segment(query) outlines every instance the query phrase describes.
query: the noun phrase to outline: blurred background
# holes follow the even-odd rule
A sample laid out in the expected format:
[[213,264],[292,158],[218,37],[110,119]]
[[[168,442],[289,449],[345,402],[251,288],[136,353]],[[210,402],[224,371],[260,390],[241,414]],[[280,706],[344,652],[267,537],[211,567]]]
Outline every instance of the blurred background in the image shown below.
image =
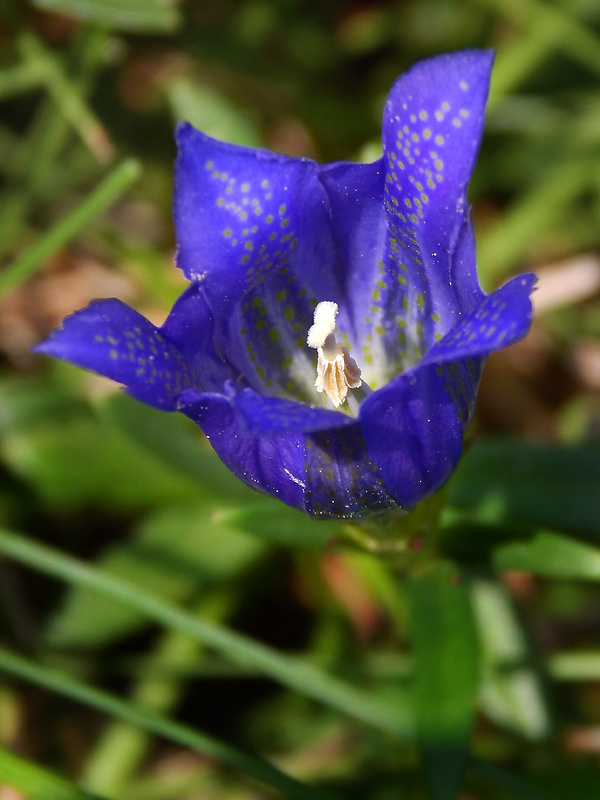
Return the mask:
[[[0,800],[36,797],[77,800],[77,784],[114,800],[238,800],[268,796],[256,784],[168,733],[109,707],[111,697],[266,757],[301,780],[360,800],[456,796],[454,789],[437,785],[415,742],[414,658],[441,659],[435,639],[413,654],[415,626],[405,585],[378,560],[351,549],[326,546],[343,532],[340,525],[312,521],[246,489],[227,473],[191,422],[138,405],[101,378],[32,355],[29,350],[67,315],[95,298],[117,296],[160,324],[185,284],[173,265],[174,239],[170,215],[174,123],[184,118],[215,138],[320,160],[374,160],[380,154],[380,119],[387,92],[397,76],[421,57],[465,47],[494,47],[496,55],[485,137],[471,189],[482,285],[489,291],[517,272],[534,269],[540,278],[533,329],[527,340],[488,359],[470,449],[448,488],[444,548],[461,567],[476,629],[479,689],[461,800],[520,798],[591,799],[600,797],[600,310],[600,4],[595,0],[219,0],[3,0],[0,11],[0,533],[0,671]],[[164,600],[336,674],[396,708],[401,736],[305,696],[165,625],[150,621],[140,610],[78,583],[69,556]],[[65,570],[62,578],[13,544],[9,536],[50,546]],[[450,671],[448,693],[460,696],[464,667],[459,659]],[[51,773],[70,783],[53,794],[40,794]],[[98,703],[74,694],[73,686],[100,687]]]

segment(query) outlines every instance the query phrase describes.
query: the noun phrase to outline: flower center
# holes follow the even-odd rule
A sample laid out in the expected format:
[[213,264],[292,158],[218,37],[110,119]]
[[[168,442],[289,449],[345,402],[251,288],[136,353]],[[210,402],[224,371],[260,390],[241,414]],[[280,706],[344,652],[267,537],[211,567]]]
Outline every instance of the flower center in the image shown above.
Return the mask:
[[338,343],[335,338],[335,322],[339,308],[335,302],[324,301],[315,306],[314,321],[308,332],[307,339],[308,346],[317,349],[318,358],[317,363],[317,377],[314,385],[319,393],[324,392],[335,408],[345,401],[349,390],[359,388],[362,383],[360,370],[356,363],[350,356],[346,347]]

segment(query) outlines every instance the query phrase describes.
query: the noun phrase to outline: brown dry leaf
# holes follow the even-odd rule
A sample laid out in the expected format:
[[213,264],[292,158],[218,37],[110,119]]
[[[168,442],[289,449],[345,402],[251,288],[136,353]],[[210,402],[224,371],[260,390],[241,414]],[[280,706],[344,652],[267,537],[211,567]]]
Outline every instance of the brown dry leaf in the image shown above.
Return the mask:
[[567,733],[565,739],[565,745],[567,750],[574,753],[600,754],[600,728],[588,726],[590,727],[581,726],[570,729]]
[[537,288],[532,297],[535,315],[538,316],[559,307],[570,306],[591,298],[600,292],[600,259],[593,255],[581,255],[556,264],[536,268],[535,272],[538,276]]
[[27,798],[17,790],[10,787],[0,787],[0,800],[27,800]]
[[363,580],[341,556],[336,554],[324,554],[320,560],[320,565],[330,591],[344,609],[361,639],[368,640],[376,630],[380,629],[383,619],[381,610]]
[[593,391],[600,391],[600,343],[596,340],[585,340],[576,344],[571,353],[571,363],[574,373],[585,389]]
[[0,349],[17,366],[25,367],[32,363],[33,357],[29,351],[32,345],[39,341],[60,324],[64,317],[85,306],[94,298],[117,296],[125,301],[136,296],[137,289],[133,281],[126,276],[113,270],[93,257],[77,251],[65,250],[56,255],[49,263],[44,273],[7,293],[0,303]]

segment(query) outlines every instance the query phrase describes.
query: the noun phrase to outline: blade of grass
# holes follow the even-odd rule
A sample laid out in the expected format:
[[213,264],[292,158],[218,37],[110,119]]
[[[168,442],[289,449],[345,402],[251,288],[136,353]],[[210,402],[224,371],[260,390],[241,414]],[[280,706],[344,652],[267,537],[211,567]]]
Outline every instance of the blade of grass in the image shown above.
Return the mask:
[[166,33],[174,31],[181,24],[181,16],[176,3],[159,0],[34,0],[34,4],[41,8],[76,17],[83,21],[119,30],[153,33]]
[[557,40],[561,34],[555,24],[548,24],[544,19],[535,31],[525,31],[518,37],[510,41],[498,52],[491,77],[490,94],[487,105],[487,112],[488,116],[499,105],[504,97],[512,92],[535,71],[556,48]]
[[92,795],[75,784],[56,775],[43,768],[0,747],[0,786],[18,790],[30,800],[101,800],[100,796]]
[[39,87],[44,84],[44,77],[42,65],[36,63],[26,62],[0,71],[0,99],[4,99]]
[[548,30],[549,26],[554,26],[559,35],[556,40],[556,48],[600,76],[600,39],[574,16],[552,4],[538,0],[475,0],[478,5],[491,8],[518,25],[531,29],[535,33],[538,28]]
[[470,601],[468,584],[463,582],[453,566],[441,562],[421,574],[410,576],[407,585],[415,663],[415,701],[417,726],[423,750],[424,766],[432,797],[436,800],[454,800],[458,795],[467,761],[469,742],[474,719],[479,682],[479,650],[473,610]]
[[541,180],[518,198],[498,222],[488,231],[483,231],[479,237],[478,252],[483,282],[490,289],[503,274],[512,269],[526,255],[531,243],[537,241],[564,217],[564,210],[596,179],[591,159],[576,159],[570,158],[562,161],[548,169]]
[[195,617],[118,578],[106,574],[72,557],[0,527],[0,552],[28,566],[77,586],[85,586],[139,611],[146,617],[169,629],[181,631],[220,653],[226,660],[252,668],[285,686],[346,714],[383,730],[412,738],[413,731],[405,716],[393,708],[385,699],[374,696],[293,657],[286,655],[222,626]]
[[42,263],[84,229],[94,217],[106,208],[139,177],[141,170],[140,164],[135,159],[127,159],[114,169],[89,196],[84,199],[73,211],[65,216],[32,247],[4,270],[0,276],[0,298],[8,289],[30,277]]
[[25,680],[54,691],[64,696],[113,716],[215,759],[242,772],[296,800],[334,800],[330,795],[308,786],[283,773],[262,759],[244,752],[215,738],[123,700],[109,693],[88,685],[46,666],[39,665],[19,655],[0,648],[0,669]]
[[559,681],[580,682],[597,682],[600,678],[600,651],[575,651],[573,652],[559,652],[551,655],[546,663],[547,669],[554,679]]
[[58,58],[46,48],[42,44],[38,39],[28,32],[21,39],[19,43],[24,62],[34,68],[43,69],[44,82],[56,105],[100,163],[107,163],[114,154],[114,149],[105,130],[85,102],[77,84],[70,79],[64,71]]
[[494,764],[472,757],[470,757],[468,766],[470,771],[476,774],[487,782],[507,791],[511,797],[523,800],[553,800],[550,796],[541,790],[524,782],[520,777],[515,776],[503,769],[498,767]]
[[[116,719],[103,731],[87,759],[82,775],[83,783],[99,793],[124,795],[124,788],[134,775],[144,759],[151,744],[148,732]],[[156,713],[167,714],[178,702],[186,686],[185,676],[181,672],[169,675],[160,671],[161,660],[176,663],[185,671],[187,666],[190,670],[200,661],[202,648],[196,640],[178,632],[166,631],[159,642],[155,652],[149,657],[142,675],[131,692],[132,701]],[[231,605],[230,599],[221,593],[201,602],[198,611],[220,619],[228,610]]]
[[[36,188],[45,181],[47,173],[54,168],[57,157],[64,147],[71,130],[68,120],[57,106],[51,96],[46,95],[19,146],[12,155],[11,181],[0,193],[0,253],[8,252],[18,238],[30,209],[36,197]],[[72,47],[68,57],[68,73],[73,84],[84,98],[89,91],[93,76],[104,61],[108,33],[100,28],[84,27],[74,38]],[[43,68],[41,64],[35,68]]]

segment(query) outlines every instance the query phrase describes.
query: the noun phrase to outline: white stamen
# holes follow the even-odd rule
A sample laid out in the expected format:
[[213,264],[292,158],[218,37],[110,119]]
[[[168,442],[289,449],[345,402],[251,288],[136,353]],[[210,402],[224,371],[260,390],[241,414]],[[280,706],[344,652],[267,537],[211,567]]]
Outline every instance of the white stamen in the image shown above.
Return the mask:
[[318,354],[316,388],[318,392],[325,392],[328,398],[336,408],[346,400],[349,388],[357,388],[361,386],[360,370],[349,354],[347,348],[337,343],[334,333],[338,307],[335,302],[323,301],[317,305],[314,315],[314,323],[308,331],[307,340],[308,346],[317,349]]
[[323,301],[316,306],[314,314],[314,323],[308,331],[307,340],[308,347],[316,348],[323,347],[328,336],[334,333],[336,325],[335,322],[338,312],[338,307],[336,303],[331,301]]

